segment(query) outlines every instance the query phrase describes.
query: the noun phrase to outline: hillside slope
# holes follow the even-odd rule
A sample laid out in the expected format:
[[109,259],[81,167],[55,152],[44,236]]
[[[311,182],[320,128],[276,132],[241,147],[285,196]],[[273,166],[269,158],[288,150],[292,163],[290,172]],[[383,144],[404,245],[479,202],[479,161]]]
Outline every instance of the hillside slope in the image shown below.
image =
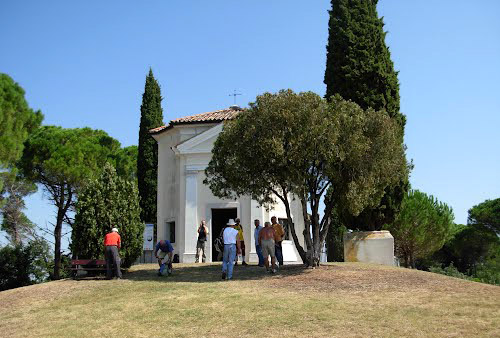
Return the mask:
[[500,287],[467,281],[420,271],[356,263],[334,263],[312,270],[296,266],[285,266],[278,275],[270,275],[256,266],[236,267],[233,281],[220,281],[220,265],[197,265],[179,264],[174,266],[174,276],[158,277],[153,264],[136,266],[121,280],[64,280],[0,292],[0,337],[92,337],[112,336],[131,337],[235,337],[276,337],[283,336],[314,337],[441,336],[458,337],[471,336],[500,337]]

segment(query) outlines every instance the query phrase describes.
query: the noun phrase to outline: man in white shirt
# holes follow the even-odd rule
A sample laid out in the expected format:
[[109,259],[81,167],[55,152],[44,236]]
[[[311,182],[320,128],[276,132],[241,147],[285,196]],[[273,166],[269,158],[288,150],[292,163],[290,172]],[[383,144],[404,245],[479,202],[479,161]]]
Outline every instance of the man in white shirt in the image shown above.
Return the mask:
[[238,237],[238,231],[234,227],[236,224],[234,220],[230,219],[223,233],[224,251],[223,256],[222,275],[222,279],[225,280],[227,275],[227,280],[232,280],[233,266],[236,255],[236,253],[241,254],[241,246],[240,241]]

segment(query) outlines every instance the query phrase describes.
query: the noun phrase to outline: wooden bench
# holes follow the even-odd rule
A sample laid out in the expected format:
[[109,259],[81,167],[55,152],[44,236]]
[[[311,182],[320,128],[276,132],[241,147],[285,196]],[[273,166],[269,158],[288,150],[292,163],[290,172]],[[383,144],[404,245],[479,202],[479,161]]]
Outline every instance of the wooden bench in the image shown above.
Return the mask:
[[94,271],[105,272],[106,270],[106,261],[104,260],[92,259],[73,259],[75,260],[71,260],[71,266],[70,270],[74,271],[73,272],[73,276],[77,275],[79,271]]
[[[78,276],[78,272],[83,272],[83,271],[87,272],[87,276],[95,276],[100,273],[106,273],[106,261],[97,259],[71,259],[71,265],[70,269],[74,278]],[[120,267],[122,273],[127,270],[125,268],[121,267]]]

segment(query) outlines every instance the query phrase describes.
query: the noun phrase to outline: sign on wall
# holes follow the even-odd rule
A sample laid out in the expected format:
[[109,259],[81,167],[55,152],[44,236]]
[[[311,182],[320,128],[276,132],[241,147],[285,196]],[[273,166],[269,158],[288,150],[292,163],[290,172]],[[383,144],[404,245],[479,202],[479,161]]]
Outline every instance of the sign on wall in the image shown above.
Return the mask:
[[152,251],[154,247],[154,241],[153,243],[154,235],[154,224],[145,224],[145,227],[143,237],[143,250],[150,251]]

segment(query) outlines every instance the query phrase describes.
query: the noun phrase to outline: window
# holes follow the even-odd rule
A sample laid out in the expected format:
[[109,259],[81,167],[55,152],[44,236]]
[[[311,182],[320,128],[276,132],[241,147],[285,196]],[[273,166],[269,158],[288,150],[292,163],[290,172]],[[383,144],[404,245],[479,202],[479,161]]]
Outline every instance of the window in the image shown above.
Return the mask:
[[173,221],[171,222],[167,222],[165,223],[166,229],[165,230],[166,237],[165,239],[170,241],[170,243],[175,243],[175,222]]
[[285,240],[290,240],[290,226],[288,220],[288,218],[278,218],[278,223],[282,225],[284,229],[285,234],[283,238]]

